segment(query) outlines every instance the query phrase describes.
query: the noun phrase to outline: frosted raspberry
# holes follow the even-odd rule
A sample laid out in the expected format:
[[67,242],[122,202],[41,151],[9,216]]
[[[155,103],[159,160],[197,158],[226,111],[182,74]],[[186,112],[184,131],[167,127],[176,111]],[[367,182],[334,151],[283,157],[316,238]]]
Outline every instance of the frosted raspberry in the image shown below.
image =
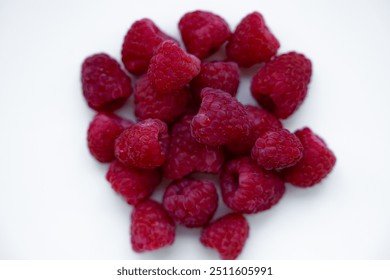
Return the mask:
[[251,83],[251,91],[253,96],[262,107],[273,113],[280,118],[285,119],[295,112],[299,107],[306,96],[312,72],[311,63],[305,56],[295,52],[291,52],[273,58],[273,59],[264,65],[254,76]]
[[203,229],[200,240],[204,246],[209,247],[218,251],[221,259],[229,260],[233,260],[237,258],[241,252],[244,246],[249,235],[249,226],[244,216],[238,213],[232,213],[224,216],[215,221]]
[[270,31],[266,25],[262,15],[257,12],[253,12],[242,19],[236,28],[227,45],[226,50],[228,58],[236,62],[241,66],[245,67],[249,67],[255,64],[267,61],[276,54],[280,46],[278,41]]
[[101,54],[96,54],[86,58],[82,64],[81,75],[82,86],[83,94],[89,107],[98,111],[112,111],[121,107],[132,93],[131,80],[121,68],[117,61],[106,54],[100,53]]

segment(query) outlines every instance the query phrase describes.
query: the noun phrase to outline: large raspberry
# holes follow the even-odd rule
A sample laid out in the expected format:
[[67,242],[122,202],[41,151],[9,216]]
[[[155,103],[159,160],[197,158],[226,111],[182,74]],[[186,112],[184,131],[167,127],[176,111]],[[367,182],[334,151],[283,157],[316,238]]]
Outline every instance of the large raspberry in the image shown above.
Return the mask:
[[300,129],[294,133],[298,137],[304,147],[302,159],[295,165],[289,168],[283,169],[284,179],[288,182],[299,187],[310,187],[318,183],[331,172],[336,162],[336,158],[332,151],[327,146],[325,142],[317,135],[313,133],[311,129],[307,128]]
[[241,252],[244,246],[249,235],[249,226],[244,216],[238,213],[232,213],[224,216],[213,222],[203,229],[200,240],[204,246],[209,247],[218,251],[221,259],[229,260],[233,260],[237,258]]
[[131,80],[121,68],[117,61],[106,54],[100,53],[101,54],[96,54],[86,58],[82,64],[81,75],[82,86],[83,94],[89,107],[98,111],[112,111],[122,106],[130,95],[132,94]]
[[152,200],[146,200],[136,205],[131,215],[131,227],[130,231],[131,235],[131,244],[134,251],[140,252],[156,250],[172,244],[175,238],[175,226],[173,221],[160,204]]
[[253,12],[242,19],[236,28],[227,45],[226,50],[228,58],[236,62],[241,66],[248,67],[258,63],[268,61],[271,57],[275,55],[280,46],[278,41],[270,31],[266,25],[262,15],[257,12]]
[[222,171],[220,178],[220,183],[223,199],[226,205],[234,211],[246,213],[255,213],[269,209],[279,201],[285,192],[285,185],[282,179],[273,171],[267,171],[258,166],[248,157],[242,157],[244,158],[235,159],[227,162]]
[[251,91],[253,96],[262,107],[283,119],[287,118],[297,110],[306,96],[312,72],[311,61],[302,55],[295,52],[291,52],[273,58],[273,59],[264,65],[254,76],[251,83]]

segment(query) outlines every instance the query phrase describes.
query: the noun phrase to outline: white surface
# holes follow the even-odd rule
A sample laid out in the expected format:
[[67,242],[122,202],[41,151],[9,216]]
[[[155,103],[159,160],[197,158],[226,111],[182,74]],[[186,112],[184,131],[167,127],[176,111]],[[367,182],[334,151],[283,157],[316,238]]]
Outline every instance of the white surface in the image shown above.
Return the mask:
[[[233,29],[243,16],[255,10],[261,11],[271,29],[282,44],[279,53],[294,50],[304,53],[312,60],[314,73],[308,96],[300,110],[283,124],[293,130],[307,125],[324,138],[337,157],[337,164],[331,175],[319,185],[310,189],[300,189],[288,186],[286,194],[279,204],[268,211],[248,217],[251,229],[250,236],[240,258],[247,259],[390,259],[390,185],[388,181],[390,152],[389,68],[390,62],[390,2],[386,1],[209,1],[43,1],[20,1],[2,0],[0,6],[0,259],[198,259],[217,258],[216,253],[201,246],[198,241],[199,230],[190,230],[179,227],[174,246],[152,253],[136,254],[131,251],[129,241],[129,216],[131,208],[116,195],[105,180],[106,165],[99,164],[90,156],[86,146],[86,130],[94,112],[85,105],[80,88],[80,64],[87,55],[103,51],[119,59],[122,38],[133,21],[148,16],[165,32],[178,37],[177,22],[184,13],[196,9],[210,10],[224,17]],[[249,73],[253,73],[253,69],[242,72],[247,74],[240,86],[238,98],[246,103],[255,103],[249,95]],[[129,116],[132,100],[122,113]],[[227,210],[220,208],[218,216]],[[161,191],[154,196],[161,198]]]

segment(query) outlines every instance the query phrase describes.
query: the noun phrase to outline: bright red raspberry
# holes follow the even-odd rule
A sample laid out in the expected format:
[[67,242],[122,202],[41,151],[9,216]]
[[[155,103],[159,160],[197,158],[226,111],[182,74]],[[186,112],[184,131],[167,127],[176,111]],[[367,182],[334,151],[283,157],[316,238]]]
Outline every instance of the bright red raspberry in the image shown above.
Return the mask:
[[236,62],[243,67],[249,67],[255,64],[267,61],[276,54],[280,46],[278,41],[270,31],[266,25],[263,16],[257,12],[253,12],[242,19],[236,28],[227,45],[226,50],[228,58]]
[[162,165],[164,163],[169,143],[169,138],[167,130],[167,125],[163,122],[157,119],[146,119],[126,129],[122,133],[117,139],[115,145],[115,156],[121,163],[128,167],[134,167],[152,169]]
[[298,137],[304,147],[302,159],[294,166],[282,170],[285,181],[290,183],[298,187],[310,187],[318,183],[328,175],[332,170],[336,162],[336,158],[333,152],[329,149],[324,141],[317,135],[313,133],[311,129],[307,128],[300,129],[294,133]]
[[244,216],[238,213],[232,213],[224,216],[213,222],[203,229],[200,240],[204,246],[209,247],[218,251],[221,259],[229,260],[233,260],[237,258],[241,252],[244,246],[249,235],[249,226]]
[[175,226],[173,221],[160,204],[152,200],[146,200],[136,205],[131,215],[131,227],[130,231],[131,235],[131,244],[134,251],[139,252],[150,251],[159,249],[163,247],[171,245],[174,241],[175,237]]
[[179,23],[179,29],[184,43],[188,52],[196,56],[201,59],[203,59],[216,52],[223,43],[227,41],[231,33],[228,25],[224,19],[217,15],[210,12],[197,10],[192,12],[186,13],[181,19]]
[[214,185],[211,181],[203,180],[197,180],[184,178],[177,181],[173,181],[166,189],[163,200],[163,206],[168,213],[174,220],[176,222],[190,228],[203,226],[210,221],[216,210],[218,205],[218,196]]
[[248,157],[242,157],[244,158],[235,159],[227,162],[222,170],[220,178],[220,184],[222,192],[222,196],[225,203],[228,207],[237,212],[241,212],[249,214],[255,213],[269,209],[279,201],[285,192],[285,185],[282,179],[273,171],[267,171],[258,166]]
[[244,138],[249,132],[249,120],[244,106],[236,99],[229,94],[221,90],[209,88],[204,88],[201,93],[202,102],[198,114],[192,119],[191,126],[192,134],[196,140],[201,143],[213,146],[231,143],[235,143],[240,139]]
[[100,53],[101,54],[96,54],[86,58],[82,64],[81,75],[82,86],[83,94],[89,107],[98,111],[112,111],[121,107],[132,93],[131,80],[121,68],[118,62],[106,54]]
[[149,197],[153,192],[156,186],[159,185],[162,179],[162,175],[161,170],[157,169],[148,169],[132,168],[126,167],[118,161],[116,160],[111,163],[108,171],[106,175],[106,179],[111,183],[113,190],[123,197],[129,205],[135,205]]
[[277,56],[263,66],[254,76],[251,83],[251,91],[253,96],[263,108],[273,113],[280,118],[285,119],[295,112],[302,103],[306,96],[312,72],[311,61],[302,55],[295,52],[292,52]]
[[163,41],[156,50],[151,60],[147,74],[148,78],[155,90],[159,94],[163,95],[169,94],[173,91],[179,90],[186,86],[193,78],[199,74],[200,70],[200,60],[195,56],[185,53],[178,45],[178,44],[172,41]]

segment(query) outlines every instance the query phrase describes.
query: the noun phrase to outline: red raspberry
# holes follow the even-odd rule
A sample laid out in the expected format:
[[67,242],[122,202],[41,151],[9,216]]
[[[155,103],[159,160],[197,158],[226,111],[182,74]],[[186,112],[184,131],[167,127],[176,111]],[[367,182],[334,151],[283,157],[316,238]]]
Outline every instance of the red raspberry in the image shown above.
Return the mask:
[[167,131],[167,125],[163,122],[157,119],[146,119],[126,129],[122,133],[117,139],[115,145],[115,155],[117,159],[127,167],[134,167],[150,169],[160,166],[164,163],[169,143],[169,137]]
[[251,91],[253,96],[262,107],[283,119],[287,118],[297,110],[306,96],[312,72],[311,61],[304,56],[295,52],[291,52],[273,58],[273,59],[264,65],[254,76],[251,83]]
[[232,213],[226,215],[222,217],[210,224],[202,230],[200,241],[204,246],[209,247],[218,251],[221,259],[229,260],[233,260],[237,258],[241,252],[249,235],[249,226],[244,216],[238,213]]
[[302,159],[295,165],[282,171],[284,175],[285,181],[299,187],[310,187],[318,183],[331,172],[336,162],[336,158],[332,151],[328,148],[326,144],[319,136],[315,134],[308,128],[304,128],[295,132],[295,134],[298,137],[304,147]]
[[125,120],[113,114],[105,113],[98,113],[94,118],[90,124],[88,129],[87,136],[88,147],[90,152],[94,158],[103,163],[107,162],[111,162],[115,158],[114,151],[115,141],[118,136],[122,133],[125,128],[130,126],[133,124],[131,121]]
[[224,19],[217,15],[210,12],[202,11],[197,10],[197,11],[186,13],[181,19],[179,23],[179,29],[184,43],[188,52],[196,56],[201,59],[203,59],[216,52],[225,41],[227,41],[231,33],[228,25]]
[[218,204],[218,196],[214,185],[211,181],[203,180],[183,179],[172,182],[166,189],[163,200],[163,205],[167,212],[177,223],[185,225],[187,227],[198,227],[208,223],[216,211]]
[[111,163],[108,171],[106,175],[106,179],[111,183],[112,188],[126,200],[128,204],[135,205],[141,201],[149,197],[153,192],[156,186],[159,185],[162,179],[162,173],[157,169],[148,169],[130,168],[126,167],[118,161],[116,160]]
[[285,185],[282,179],[273,171],[267,171],[258,166],[248,157],[242,157],[244,158],[235,159],[227,162],[222,171],[220,178],[220,183],[223,199],[226,205],[233,210],[238,212],[249,213],[247,214],[255,213],[269,209],[279,201],[285,192]]
[[135,22],[128,31],[124,39],[121,52],[122,56],[122,61],[128,71],[133,74],[138,75],[146,73],[151,58],[155,49],[165,40],[175,40],[164,33],[149,19],[145,18]]
[[174,41],[165,41],[157,48],[151,60],[147,75],[156,92],[162,95],[167,94],[171,94],[171,92],[179,90],[186,86],[193,78],[199,74],[200,70],[200,60],[195,56],[185,53]]
[[175,238],[175,224],[160,204],[152,200],[146,200],[136,205],[131,215],[131,242],[133,250],[137,252],[140,252],[156,250],[172,244]]
[[195,171],[213,173],[218,173],[223,165],[224,159],[224,155],[222,149],[219,147],[214,147],[205,145],[198,142],[192,137],[190,125],[193,115],[185,115],[182,119],[173,126],[170,139],[170,144],[165,164],[164,165],[164,173],[167,178],[172,179],[179,179]]
[[202,143],[213,146],[231,143],[235,143],[244,137],[249,134],[249,121],[244,106],[236,99],[229,94],[221,90],[209,88],[204,88],[201,93],[202,102],[199,112],[193,119],[191,125],[192,134],[196,140]]
[[96,54],[86,58],[82,64],[81,77],[83,94],[87,102],[89,107],[98,111],[112,111],[121,107],[132,93],[131,80],[121,68],[117,61],[106,54],[102,53],[100,54]]
[[280,46],[278,41],[270,31],[266,25],[262,15],[257,12],[253,12],[242,19],[236,28],[227,45],[226,50],[228,58],[236,62],[241,66],[245,67],[249,67],[255,64],[267,61],[276,54]]

